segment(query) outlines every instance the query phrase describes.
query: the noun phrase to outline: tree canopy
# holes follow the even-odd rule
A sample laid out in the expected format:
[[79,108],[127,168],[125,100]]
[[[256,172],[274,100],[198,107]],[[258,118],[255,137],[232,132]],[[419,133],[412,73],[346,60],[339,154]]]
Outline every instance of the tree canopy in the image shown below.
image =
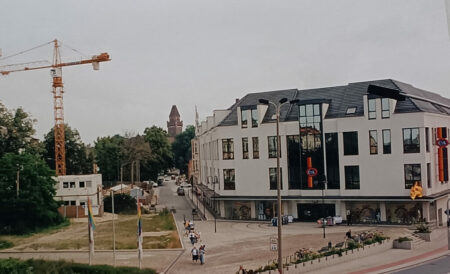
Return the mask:
[[[24,233],[33,231],[37,229],[57,224],[63,221],[62,216],[56,211],[59,206],[58,202],[54,200],[56,182],[52,178],[55,174],[42,159],[35,155],[24,153],[20,154],[6,153],[0,160],[0,217],[0,233]],[[17,185],[15,185],[19,176],[19,197],[16,196]]]
[[174,161],[175,167],[179,169],[183,173],[187,173],[187,166],[189,161],[192,157],[191,150],[191,141],[195,136],[195,127],[191,125],[187,126],[185,131],[175,137],[175,141],[172,144],[172,149],[174,156]]
[[9,111],[0,101],[0,157],[6,153],[10,152],[13,153],[17,153],[20,151],[26,151],[30,153],[37,154],[42,153],[43,148],[39,141],[33,138],[35,131],[33,127],[35,120],[31,119],[30,115],[21,108],[19,108],[14,111]]
[[125,138],[119,135],[115,135],[112,137],[109,136],[105,137],[100,137],[96,139],[95,146],[95,159],[97,164],[99,168],[99,171],[102,175],[103,180],[110,181],[116,181],[120,180],[120,167],[122,160],[121,150],[121,146]]
[[[69,175],[84,174],[88,174],[92,173],[93,169],[93,155],[89,153],[86,146],[82,141],[78,131],[65,124],[64,130],[65,132],[65,140],[66,162],[66,174]],[[54,132],[53,127],[44,137],[44,148],[45,146],[44,158],[50,167],[55,168],[55,149]]]
[[169,145],[167,132],[161,128],[156,126],[153,126],[144,130],[144,138],[149,144],[152,151],[152,156],[147,162],[144,168],[145,173],[142,173],[155,180],[160,172],[165,170],[173,166],[173,155],[170,144]]

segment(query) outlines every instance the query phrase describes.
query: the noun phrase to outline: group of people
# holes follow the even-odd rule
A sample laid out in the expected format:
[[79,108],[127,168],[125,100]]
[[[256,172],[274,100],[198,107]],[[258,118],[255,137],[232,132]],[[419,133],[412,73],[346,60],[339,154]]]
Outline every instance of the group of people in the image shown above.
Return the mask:
[[191,251],[193,263],[195,261],[196,263],[199,259],[202,266],[205,262],[205,253],[206,253],[205,249],[205,245],[200,245],[199,249],[197,249],[195,245],[194,246]]
[[198,248],[194,245],[198,242],[201,241],[201,232],[196,232],[194,229],[194,225],[192,221],[188,221],[186,220],[184,224],[186,230],[186,234],[184,235],[187,235],[193,247],[191,251],[192,257],[192,261],[196,263],[199,259],[202,266],[205,262],[205,253],[206,253],[204,244],[201,244],[199,248]]

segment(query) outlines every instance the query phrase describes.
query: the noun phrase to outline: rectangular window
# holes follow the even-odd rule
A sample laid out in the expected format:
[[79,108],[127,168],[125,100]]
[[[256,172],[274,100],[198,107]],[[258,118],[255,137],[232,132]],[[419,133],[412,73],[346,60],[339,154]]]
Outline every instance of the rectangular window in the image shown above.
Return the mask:
[[70,187],[71,188],[75,188],[75,182],[71,182],[69,183]]
[[355,130],[355,132],[343,132],[344,146],[344,155],[358,155],[358,134]]
[[376,99],[369,99],[368,102],[368,118],[371,119],[376,119]]
[[360,183],[359,166],[345,166],[345,185],[346,189],[360,189]]
[[391,133],[390,129],[384,129],[383,131],[382,129],[383,137],[383,154],[391,154]]
[[243,128],[247,128],[248,126],[248,119],[247,115],[248,111],[246,110],[241,110],[241,127]]
[[246,137],[242,138],[242,143],[243,155],[243,159],[248,159],[249,157],[248,140],[248,139],[249,138]]
[[369,133],[369,138],[370,150],[370,154],[378,154],[378,146],[377,135],[377,131],[375,130],[370,130]]
[[425,129],[426,148],[426,152],[429,152],[430,150],[429,132],[429,128],[427,126]]
[[413,186],[415,182],[419,182],[417,183],[421,184],[421,168],[420,164],[406,164],[404,165],[405,183],[405,189],[409,189]]
[[258,137],[252,137],[253,156],[253,159],[259,159],[259,142]]
[[340,183],[339,160],[338,137],[338,133],[325,133],[325,141],[326,161],[327,165],[326,166],[328,183],[327,186],[328,189],[340,189]]
[[92,181],[86,181],[86,186],[87,188],[91,188],[92,186]]
[[70,204],[70,201],[64,201],[64,205],[67,206],[71,205]]
[[[277,168],[269,168],[269,176],[270,186],[270,190],[277,190]],[[282,178],[282,170],[280,167],[280,189],[283,189]]]
[[70,205],[75,206],[76,205],[76,201],[70,201]]
[[287,149],[288,172],[288,189],[301,189],[300,168],[300,140],[299,135],[291,135],[286,137]]
[[381,99],[382,111],[382,118],[389,118],[390,116],[390,109],[389,98],[383,98]]
[[[306,173],[307,167],[307,159],[311,157],[312,166],[318,170],[317,176],[321,176],[325,174],[324,157],[323,132],[322,127],[322,104],[307,104],[299,106],[300,144],[300,185],[302,189],[308,189],[308,178]],[[318,185],[313,185],[313,189],[320,189]]]
[[69,187],[69,183],[67,182],[63,182],[63,188],[68,188]]
[[84,181],[80,181],[79,183],[79,187],[82,188],[86,187],[85,186],[85,182]]
[[80,206],[82,206],[84,208],[86,204],[86,202],[80,202]]
[[403,143],[404,153],[419,153],[420,151],[420,143],[419,128],[404,128],[403,131]]
[[223,159],[224,160],[234,159],[234,148],[233,139],[231,138],[227,139],[222,139],[222,143]]
[[431,164],[429,163],[427,163],[427,186],[428,188],[432,188],[431,179]]
[[224,190],[235,190],[235,170],[233,169],[225,169],[223,170],[224,182]]
[[[268,150],[269,158],[277,158],[277,137],[275,136],[268,136]],[[281,158],[281,154],[280,152],[280,156]]]
[[258,110],[256,109],[252,109],[251,111],[252,127],[258,127]]

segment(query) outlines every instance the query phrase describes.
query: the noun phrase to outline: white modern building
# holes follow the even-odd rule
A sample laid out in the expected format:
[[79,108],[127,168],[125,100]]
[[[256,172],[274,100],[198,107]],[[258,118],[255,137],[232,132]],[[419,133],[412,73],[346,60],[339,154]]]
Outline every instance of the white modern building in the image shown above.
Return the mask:
[[[69,175],[59,176],[54,178],[57,182],[55,200],[64,201],[64,206],[78,206],[83,209],[84,215],[88,215],[87,208],[87,202],[89,197],[94,215],[103,215],[103,207],[102,178],[101,174],[91,174],[87,175]],[[77,213],[70,214],[66,212],[67,217],[74,217],[76,216],[70,216]]]
[[[449,197],[447,137],[450,124],[450,100],[437,94],[422,90],[398,81],[388,79],[348,84],[341,86],[303,90],[292,89],[248,94],[226,110],[217,110],[198,125],[197,132],[199,155],[200,181],[198,186],[209,205],[223,218],[265,220],[273,217],[276,210],[276,159],[277,153],[275,108],[271,105],[260,104],[258,99],[265,99],[277,104],[283,97],[289,101],[281,107],[280,115],[282,198],[282,210],[284,215],[292,215],[295,219],[314,221],[323,216],[341,215],[345,220],[348,209],[354,222],[412,223],[422,219],[437,225],[444,225],[446,202]],[[306,173],[308,156],[319,174],[313,180],[312,186],[308,186],[308,178]],[[416,181],[422,185],[423,197],[412,200],[409,191]],[[299,99],[297,103],[288,102]]]

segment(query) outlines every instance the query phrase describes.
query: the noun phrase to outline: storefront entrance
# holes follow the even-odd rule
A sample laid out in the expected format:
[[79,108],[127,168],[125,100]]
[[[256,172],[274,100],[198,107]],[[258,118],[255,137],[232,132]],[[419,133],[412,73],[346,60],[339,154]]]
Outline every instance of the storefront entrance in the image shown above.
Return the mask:
[[335,204],[299,204],[301,203],[297,204],[298,220],[301,221],[317,221],[319,218],[331,216],[335,216]]

